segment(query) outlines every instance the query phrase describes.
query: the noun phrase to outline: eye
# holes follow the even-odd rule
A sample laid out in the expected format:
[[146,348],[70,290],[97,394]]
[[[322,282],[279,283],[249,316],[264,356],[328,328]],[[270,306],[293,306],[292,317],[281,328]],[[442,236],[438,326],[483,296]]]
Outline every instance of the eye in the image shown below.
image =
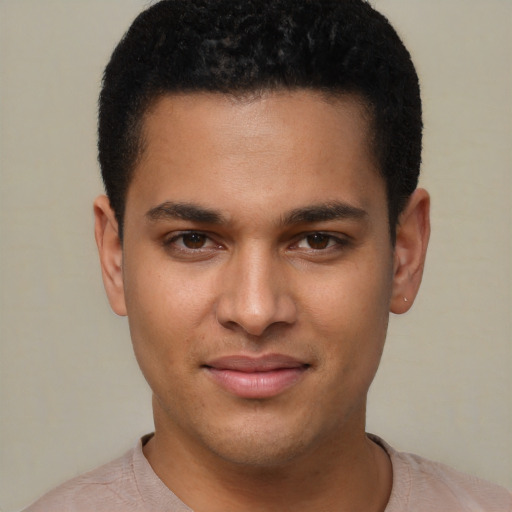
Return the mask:
[[297,243],[296,247],[302,249],[324,250],[337,245],[341,245],[342,241],[330,235],[323,233],[318,232],[316,233],[312,233],[305,236]]
[[207,239],[206,235],[199,233],[194,232],[190,233],[186,233],[180,236],[182,243],[186,248],[191,249],[198,249],[203,248],[206,243]]
[[198,251],[208,249],[213,249],[219,246],[219,244],[215,243],[208,235],[200,232],[191,231],[185,232],[175,233],[170,237],[164,241],[164,246],[175,251]]

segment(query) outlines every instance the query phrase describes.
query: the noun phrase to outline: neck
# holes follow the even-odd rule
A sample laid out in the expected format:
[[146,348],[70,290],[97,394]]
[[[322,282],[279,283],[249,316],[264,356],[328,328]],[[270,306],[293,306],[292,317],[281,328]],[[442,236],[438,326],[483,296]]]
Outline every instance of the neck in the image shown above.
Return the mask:
[[198,445],[190,442],[183,433],[164,427],[155,415],[156,435],[144,446],[144,453],[159,478],[184,502],[195,511],[222,512],[243,510],[247,512],[273,512],[291,510],[295,512],[349,510],[371,512],[381,512],[385,509],[391,490],[392,471],[389,459],[384,450],[364,435],[364,413],[355,426],[347,425],[346,431],[319,442],[308,451],[288,461],[273,465],[247,465],[230,462]]

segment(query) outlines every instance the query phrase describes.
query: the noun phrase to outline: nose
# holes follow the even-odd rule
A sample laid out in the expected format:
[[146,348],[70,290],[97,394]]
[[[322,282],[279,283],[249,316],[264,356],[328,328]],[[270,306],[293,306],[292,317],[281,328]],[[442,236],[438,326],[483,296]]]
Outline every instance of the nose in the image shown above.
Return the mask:
[[258,249],[248,247],[244,250],[240,250],[237,255],[232,257],[222,274],[216,311],[218,323],[231,330],[241,329],[247,334],[255,336],[262,336],[272,326],[279,324],[284,325],[290,325],[295,322],[297,313],[296,305],[291,292],[291,283],[286,277],[278,257],[272,254],[270,250]]

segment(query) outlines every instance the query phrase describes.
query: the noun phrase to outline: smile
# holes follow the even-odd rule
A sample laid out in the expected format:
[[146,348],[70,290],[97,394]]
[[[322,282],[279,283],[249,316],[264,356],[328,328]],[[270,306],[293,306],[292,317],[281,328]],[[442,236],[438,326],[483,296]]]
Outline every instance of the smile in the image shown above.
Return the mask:
[[208,363],[204,367],[213,380],[228,392],[241,398],[254,399],[270,398],[279,394],[290,388],[300,380],[310,365],[306,364],[284,355],[271,355],[258,358],[253,358],[245,356],[232,356],[224,357]]

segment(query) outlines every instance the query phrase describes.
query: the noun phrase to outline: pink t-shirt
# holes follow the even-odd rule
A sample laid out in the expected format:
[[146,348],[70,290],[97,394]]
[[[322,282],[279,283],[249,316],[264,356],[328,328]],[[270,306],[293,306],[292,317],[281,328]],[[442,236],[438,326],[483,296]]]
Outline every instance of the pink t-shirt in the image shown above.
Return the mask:
[[[120,458],[59,486],[28,507],[24,512],[192,512],[156,475],[141,450],[147,435],[135,447]],[[430,461],[415,455],[396,451],[376,436],[370,436],[389,453],[393,469],[393,484],[390,500],[384,512],[512,512],[512,493],[499,486],[459,472],[442,464]]]

